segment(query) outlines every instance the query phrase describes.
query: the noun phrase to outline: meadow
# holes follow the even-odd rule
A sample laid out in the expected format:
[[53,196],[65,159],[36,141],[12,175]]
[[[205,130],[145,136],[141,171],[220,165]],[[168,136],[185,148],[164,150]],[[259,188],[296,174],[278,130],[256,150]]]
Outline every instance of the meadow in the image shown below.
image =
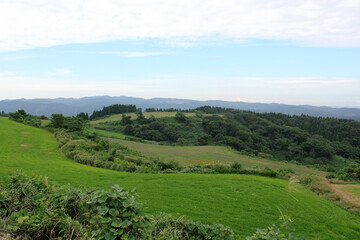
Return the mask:
[[192,220],[200,220],[206,223],[220,223],[230,226],[238,236],[243,238],[256,231],[257,227],[266,227],[273,223],[279,224],[279,209],[293,218],[298,233],[309,239],[360,239],[360,218],[321,198],[299,185],[291,184],[287,180],[245,175],[201,174],[146,174],[124,173],[77,164],[60,153],[57,143],[52,134],[41,129],[35,128],[0,118],[0,181],[4,180],[8,173],[21,169],[27,174],[44,175],[48,176],[50,180],[63,184],[80,185],[89,187],[106,188],[113,184],[118,184],[126,189],[137,187],[138,198],[144,203],[145,212],[152,214],[165,211],[174,215],[185,215]]
[[156,142],[144,141],[148,143],[125,140],[126,135],[119,133],[112,132],[96,129],[90,129],[91,132],[95,132],[101,136],[106,137],[111,141],[115,142],[128,148],[140,152],[146,156],[157,158],[162,161],[167,162],[173,161],[182,166],[200,164],[198,165],[220,164],[229,165],[235,162],[239,162],[244,168],[249,169],[258,167],[262,168],[267,167],[276,170],[283,168],[289,168],[295,171],[296,175],[314,174],[325,177],[326,173],[315,169],[295,164],[282,161],[275,161],[262,158],[257,158],[243,155],[235,151],[228,147],[218,146],[172,146],[160,145]]

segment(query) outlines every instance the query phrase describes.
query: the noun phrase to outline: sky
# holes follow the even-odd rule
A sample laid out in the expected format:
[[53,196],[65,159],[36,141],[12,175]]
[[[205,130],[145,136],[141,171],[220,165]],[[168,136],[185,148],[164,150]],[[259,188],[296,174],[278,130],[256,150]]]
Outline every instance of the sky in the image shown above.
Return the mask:
[[76,97],[108,95],[113,96],[129,96],[146,98],[165,97],[204,100],[221,100],[288,104],[345,107],[360,107],[360,0],[291,0],[210,0],[206,1],[194,0],[100,0],[31,0],[0,0],[0,99]]

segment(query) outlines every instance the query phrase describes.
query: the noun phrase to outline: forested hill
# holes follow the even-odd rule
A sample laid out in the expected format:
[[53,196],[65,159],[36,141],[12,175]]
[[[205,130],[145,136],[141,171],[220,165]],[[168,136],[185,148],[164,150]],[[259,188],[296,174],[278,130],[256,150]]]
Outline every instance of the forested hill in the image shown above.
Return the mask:
[[[360,122],[352,120],[316,117],[311,117],[306,115],[296,116],[291,116],[283,114],[269,113],[257,113],[205,106],[196,109],[204,113],[211,113],[224,114],[226,126],[229,129],[227,135],[237,136],[243,139],[244,144],[249,144],[249,140],[254,142],[253,138],[261,137],[259,143],[264,147],[260,149],[279,157],[284,157],[288,159],[297,159],[300,161],[309,161],[313,163],[330,162],[334,160],[334,155],[340,156],[360,162]],[[310,160],[311,157],[314,161]]]
[[300,163],[320,166],[324,170],[333,171],[351,163],[360,163],[360,122],[349,120],[330,118],[312,117],[303,115],[299,116],[290,116],[282,114],[266,113],[260,113],[215,107],[205,106],[189,111],[197,113],[192,115],[178,112],[175,117],[155,118],[154,116],[146,118],[139,111],[135,120],[130,117],[123,117],[121,121],[105,121],[97,124],[95,128],[121,133],[143,139],[161,142],[165,144],[180,145],[227,145],[243,153],[278,160],[285,160]]
[[132,104],[142,109],[149,108],[161,108],[192,109],[208,105],[210,106],[243,110],[247,110],[260,113],[271,112],[281,113],[293,115],[298,115],[305,114],[310,116],[323,117],[331,117],[349,119],[354,119],[360,121],[360,108],[342,108],[320,107],[305,105],[300,106],[272,103],[271,104],[239,102],[233,102],[214,100],[206,101],[202,101],[186,99],[164,98],[159,98],[147,99],[121,96],[117,97],[103,96],[93,96],[95,97],[73,98],[41,99],[28,99],[6,100],[0,101],[0,111],[11,112],[15,112],[19,109],[23,109],[28,113],[39,116],[42,115],[49,117],[54,113],[60,113],[66,116],[71,116],[76,115],[82,112],[90,114],[95,110],[100,110],[105,106],[116,104]]

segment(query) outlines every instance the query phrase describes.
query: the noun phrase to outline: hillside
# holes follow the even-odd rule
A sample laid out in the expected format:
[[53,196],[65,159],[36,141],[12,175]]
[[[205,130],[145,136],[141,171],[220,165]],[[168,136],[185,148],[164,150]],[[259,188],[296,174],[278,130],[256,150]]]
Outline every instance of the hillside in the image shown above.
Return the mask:
[[254,157],[290,162],[303,165],[311,165],[324,171],[335,172],[351,164],[355,164],[360,161],[360,123],[356,121],[343,119],[312,117],[304,115],[298,116],[292,116],[270,113],[263,114],[232,109],[216,108],[208,106],[204,106],[188,112],[150,112],[125,114],[124,120],[121,114],[109,115],[90,122],[91,127],[99,133],[109,137],[115,137],[120,134],[122,139],[137,141],[149,141],[156,144],[175,146],[197,146],[202,145],[215,146],[228,146],[235,150],[239,153]]
[[294,170],[297,175],[314,174],[321,176],[325,176],[326,173],[315,169],[290,163],[270,160],[263,158],[257,158],[243,155],[229,148],[221,146],[168,146],[151,143],[141,143],[141,142],[125,140],[127,136],[122,134],[95,129],[90,129],[90,131],[98,134],[103,137],[105,137],[109,140],[120,144],[129,148],[140,152],[147,156],[157,158],[162,161],[166,162],[170,162],[172,161],[178,163],[182,166],[198,164],[200,165],[215,164],[231,165],[234,161],[240,163],[244,168],[249,169],[259,167],[261,168],[266,167],[276,170],[287,168]]
[[118,184],[123,187],[128,188],[135,186],[140,198],[145,203],[145,208],[148,213],[165,212],[171,213],[176,215],[185,214],[188,218],[205,222],[216,222],[231,226],[239,236],[244,237],[251,234],[259,227],[265,227],[272,223],[279,223],[279,208],[294,219],[297,232],[310,239],[360,239],[360,218],[319,197],[298,185],[289,187],[289,182],[285,180],[254,176],[241,175],[203,174],[146,174],[124,173],[90,167],[73,162],[60,153],[55,140],[49,132],[10,121],[0,117],[0,165],[0,179],[3,180],[7,173],[20,168],[28,174],[39,174],[48,176],[50,180],[63,184],[81,185],[92,187],[108,188],[110,184]]
[[142,109],[151,108],[161,108],[192,109],[207,105],[216,107],[231,108],[243,110],[247,110],[261,113],[268,112],[282,113],[292,115],[299,115],[303,114],[313,116],[330,117],[352,119],[360,121],[360,108],[338,108],[322,106],[321,107],[306,105],[291,105],[272,103],[268,104],[262,103],[233,102],[216,100],[202,101],[186,99],[164,98],[159,98],[147,99],[121,96],[117,97],[103,96],[93,96],[95,97],[73,98],[41,99],[28,99],[6,100],[0,101],[0,111],[10,112],[14,112],[19,109],[23,109],[30,114],[51,116],[52,113],[61,113],[67,116],[75,115],[81,112],[85,112],[90,114],[95,110],[100,110],[102,107],[115,104],[133,104]]

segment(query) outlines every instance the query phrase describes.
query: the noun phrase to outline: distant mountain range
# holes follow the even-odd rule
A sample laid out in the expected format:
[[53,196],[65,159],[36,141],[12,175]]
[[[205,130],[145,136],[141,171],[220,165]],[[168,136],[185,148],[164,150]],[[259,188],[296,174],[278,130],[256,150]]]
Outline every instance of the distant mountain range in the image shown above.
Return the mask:
[[95,97],[73,98],[39,99],[30,99],[4,100],[0,101],[0,111],[13,112],[19,109],[23,109],[27,112],[34,115],[44,115],[49,117],[54,113],[61,113],[67,116],[72,116],[82,112],[91,114],[95,110],[99,110],[106,106],[114,104],[133,104],[142,109],[149,108],[166,108],[191,109],[206,105],[244,110],[249,110],[255,112],[269,112],[282,113],[292,115],[299,115],[304,114],[312,116],[330,117],[352,119],[360,121],[360,108],[338,108],[322,106],[320,107],[308,105],[291,105],[272,103],[269,104],[261,103],[234,102],[215,100],[202,101],[185,99],[165,98],[159,98],[147,99],[122,96],[117,97],[103,96],[93,96]]

